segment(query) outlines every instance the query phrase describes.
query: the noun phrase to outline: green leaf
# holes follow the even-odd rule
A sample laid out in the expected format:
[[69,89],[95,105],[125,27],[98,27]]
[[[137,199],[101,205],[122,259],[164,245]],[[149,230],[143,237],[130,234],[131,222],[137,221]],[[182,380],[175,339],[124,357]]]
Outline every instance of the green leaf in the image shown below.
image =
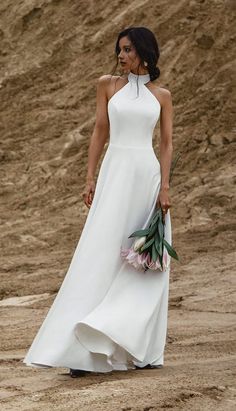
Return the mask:
[[162,220],[163,219],[159,219],[158,224],[158,230],[160,238],[163,239],[164,237],[164,226]]
[[148,236],[150,238],[153,236],[157,229],[157,225],[155,223],[151,228],[149,233]]
[[143,245],[140,249],[142,251],[146,250],[148,248],[152,245],[154,241],[154,237],[152,238]]
[[163,238],[163,242],[167,250],[168,254],[172,257],[177,260],[179,260],[179,258],[176,252],[172,246],[164,239]]
[[161,209],[159,208],[155,211],[154,212],[150,221],[149,220],[150,225],[151,225],[157,221],[160,215],[161,211]]
[[155,247],[157,252],[159,253],[159,246],[160,240],[159,235],[157,230],[155,233]]
[[155,224],[157,221],[159,217],[159,212],[158,212],[154,214],[150,222],[151,222],[151,225]]
[[163,256],[163,240],[160,240],[158,251],[158,254],[161,256]]
[[161,207],[158,207],[156,213],[159,215],[161,215],[162,211]]
[[159,254],[159,261],[162,269],[163,271],[163,256],[160,256]]
[[162,211],[161,208],[158,208],[157,211],[155,211],[150,221],[149,222],[147,227],[144,228],[146,229],[150,229],[153,225],[154,224],[156,223],[158,219],[161,215]]
[[148,235],[149,231],[149,229],[145,229],[143,230],[139,230],[132,233],[128,238],[135,237],[140,237]]
[[153,242],[152,249],[152,257],[151,257],[154,262],[156,262],[157,258],[158,258],[158,254],[155,247],[155,245]]

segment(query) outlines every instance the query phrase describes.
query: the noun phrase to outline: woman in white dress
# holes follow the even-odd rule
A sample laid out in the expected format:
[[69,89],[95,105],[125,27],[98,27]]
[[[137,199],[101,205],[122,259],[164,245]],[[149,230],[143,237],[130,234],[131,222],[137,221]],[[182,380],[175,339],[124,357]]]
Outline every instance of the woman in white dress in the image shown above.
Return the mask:
[[[121,257],[120,250],[132,246],[133,238],[128,238],[131,233],[146,226],[157,206],[161,206],[165,223],[165,238],[171,245],[171,233],[169,179],[172,156],[172,108],[171,93],[165,88],[155,86],[152,82],[159,77],[160,73],[158,66],[159,50],[155,35],[146,27],[131,27],[121,32],[118,36],[115,48],[117,59],[123,70],[123,76],[104,75],[99,78],[97,88],[96,122],[89,146],[87,176],[83,198],[89,210],[87,218],[68,270],[58,293],[23,361],[26,365],[34,367],[68,367],[73,378],[90,372],[109,372],[113,370],[121,370],[163,367],[167,330],[169,282],[170,263],[164,271],[148,270],[144,273],[137,270]],[[160,150],[160,162],[156,157],[153,147],[153,132],[159,118],[161,135]],[[109,143],[95,184],[95,173],[98,162],[109,136]]]

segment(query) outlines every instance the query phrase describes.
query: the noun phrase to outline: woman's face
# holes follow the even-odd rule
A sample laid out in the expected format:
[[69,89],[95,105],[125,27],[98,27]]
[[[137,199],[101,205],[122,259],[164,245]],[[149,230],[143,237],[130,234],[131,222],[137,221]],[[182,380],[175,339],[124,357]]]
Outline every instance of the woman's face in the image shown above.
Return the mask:
[[[118,55],[118,58],[121,66],[124,71],[125,72],[129,72],[131,71],[137,74],[139,64],[141,63],[141,60],[131,42],[127,36],[123,37],[119,40],[119,45],[120,51]],[[139,74],[141,74],[144,70],[140,65],[139,70]]]

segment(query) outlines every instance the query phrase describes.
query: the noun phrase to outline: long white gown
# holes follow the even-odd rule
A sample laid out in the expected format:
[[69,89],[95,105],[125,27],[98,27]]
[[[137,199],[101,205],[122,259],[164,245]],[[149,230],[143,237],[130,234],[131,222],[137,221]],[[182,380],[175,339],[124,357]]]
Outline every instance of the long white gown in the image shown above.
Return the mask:
[[[59,291],[51,307],[23,361],[26,365],[34,367],[64,367],[99,372],[133,369],[136,365],[143,367],[148,364],[158,365],[164,363],[164,350],[166,341],[167,329],[169,282],[170,262],[167,270],[162,272],[149,270],[145,272],[136,269],[120,256],[121,246],[125,248],[132,245],[134,238],[127,238],[131,233],[145,226],[148,222],[156,208],[156,202],[160,187],[160,165],[153,148],[153,132],[159,118],[161,107],[157,99],[145,84],[151,80],[149,74],[139,75],[129,72],[128,81],[108,102],[108,113],[110,125],[110,140],[100,168],[93,200],[82,232],[69,267]],[[171,228],[170,211],[165,215],[165,238],[171,245]]]

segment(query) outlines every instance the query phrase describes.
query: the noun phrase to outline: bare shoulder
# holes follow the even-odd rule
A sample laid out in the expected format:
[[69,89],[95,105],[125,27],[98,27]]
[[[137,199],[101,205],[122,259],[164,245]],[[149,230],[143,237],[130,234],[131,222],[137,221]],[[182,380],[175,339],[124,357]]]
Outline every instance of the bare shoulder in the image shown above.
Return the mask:
[[171,91],[167,89],[164,85],[160,84],[160,85],[154,83],[153,86],[153,92],[160,103],[162,107],[169,105],[172,103],[172,98]]
[[116,91],[124,85],[124,78],[121,77],[116,75],[106,74],[101,76],[98,79],[98,89],[102,90],[101,91],[102,94],[103,92],[106,96],[108,102],[110,99]]
[[111,75],[107,74],[103,75],[102,75],[98,78],[97,82],[98,80],[98,83],[104,83],[102,84],[109,82],[107,81],[111,79]]
[[161,86],[157,88],[159,89],[161,94],[162,94],[163,98],[167,99],[171,99],[171,94],[170,90],[169,90],[165,87]]
[[170,100],[172,96],[171,95],[171,91],[168,89],[163,85],[155,85],[156,92],[158,92],[162,98],[166,100]]
[[116,76],[109,74],[104,74],[99,77],[97,81],[97,85],[98,89],[99,89],[106,93],[107,96],[109,96],[113,87],[116,83],[121,77],[120,76]]
[[108,85],[108,84],[110,81],[110,75],[101,75],[97,80],[97,87],[98,91],[101,91],[106,92]]
[[101,75],[98,79],[97,82],[99,83],[97,84],[106,85],[110,84],[115,81],[116,81],[122,77],[118,76],[114,76],[110,74],[103,74],[105,75]]

